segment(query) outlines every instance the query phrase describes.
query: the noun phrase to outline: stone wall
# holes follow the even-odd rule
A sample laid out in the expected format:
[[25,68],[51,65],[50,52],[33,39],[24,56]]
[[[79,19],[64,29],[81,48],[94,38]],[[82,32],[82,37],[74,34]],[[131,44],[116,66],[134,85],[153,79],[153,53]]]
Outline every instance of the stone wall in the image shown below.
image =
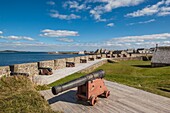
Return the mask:
[[136,57],[149,56],[153,56],[153,54],[131,54],[131,57]]
[[66,58],[66,62],[75,62],[74,59],[75,58]]
[[86,55],[87,61],[89,61],[89,58],[93,58],[93,55],[88,55],[87,57]]
[[132,60],[142,60],[142,57],[128,57],[130,58],[125,57],[123,58],[114,58],[113,60],[121,61]]
[[61,69],[66,67],[66,59],[57,59],[53,61],[55,62],[54,63],[55,69]]
[[55,67],[54,64],[54,60],[49,60],[47,61],[42,61],[38,62],[38,66],[41,67],[48,67],[53,69],[54,71]]
[[94,59],[95,61],[96,59],[96,55],[92,55]]
[[38,67],[38,63],[27,63],[23,64],[18,64],[11,66],[10,67],[11,72],[23,73],[27,73],[31,76],[38,75],[39,74]]
[[102,54],[102,56],[101,54],[102,58],[106,58],[106,54]]
[[[94,58],[94,60],[96,60],[96,56],[98,55],[87,55],[89,56],[85,56],[70,58],[59,59],[46,61],[40,61],[38,64],[37,62],[33,63],[18,64],[11,66],[6,66],[0,67],[0,77],[3,76],[8,76],[10,75],[10,71],[12,72],[23,73],[27,73],[32,76],[37,75],[39,74],[38,67],[38,66],[41,67],[49,67],[53,69],[54,70],[58,69],[62,69],[66,67],[66,62],[75,62],[75,64],[80,63],[80,59],[87,59],[87,62],[89,57]],[[136,54],[131,57],[117,58],[113,58],[113,59],[118,61],[125,60],[142,60],[142,57],[140,56],[144,56],[144,54],[140,55],[142,54]],[[104,61],[102,61],[81,71],[82,72],[89,72],[93,71],[93,70],[107,62],[105,59]],[[102,55],[102,58],[105,58],[105,55]],[[155,65],[157,64],[153,64],[151,65]],[[145,55],[146,57],[146,54]]]
[[88,61],[89,56],[81,56],[81,59],[86,59]]
[[8,66],[2,66],[4,67],[0,67],[0,77],[5,76],[10,76],[10,67]]
[[74,57],[74,62],[77,63],[75,64],[80,63],[80,61],[81,57]]
[[80,71],[78,72],[83,73],[89,73],[93,71],[97,68],[108,62],[107,60],[102,60],[102,61],[95,64],[91,66],[90,66],[87,68]]

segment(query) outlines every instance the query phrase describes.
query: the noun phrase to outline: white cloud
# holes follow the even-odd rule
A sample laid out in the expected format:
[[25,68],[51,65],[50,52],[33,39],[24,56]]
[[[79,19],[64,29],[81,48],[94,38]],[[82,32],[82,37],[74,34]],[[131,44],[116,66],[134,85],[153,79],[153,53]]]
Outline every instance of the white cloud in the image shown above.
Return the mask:
[[40,34],[40,36],[49,37],[62,37],[75,36],[79,36],[78,32],[76,31],[60,30],[54,30],[47,29],[40,31],[44,34]]
[[50,5],[55,5],[55,2],[53,1],[48,1],[47,4]]
[[114,23],[109,23],[105,26],[112,27],[114,26]]
[[15,40],[21,40],[34,41],[34,39],[30,37],[22,36],[8,36],[3,38],[6,38],[4,39]]
[[129,36],[114,38],[105,42],[104,43],[103,45],[101,44],[103,46],[107,48],[116,48],[120,49],[135,48],[140,48],[138,47],[146,48],[153,47],[157,44],[159,44],[161,46],[165,46],[169,44],[170,38],[170,33],[164,33],[160,34],[153,34],[149,35],[133,36]]
[[69,38],[59,38],[56,40],[60,41],[65,42],[74,42],[74,40]]
[[22,37],[22,39],[30,41],[34,41],[34,39],[30,37]]
[[[22,36],[18,36],[12,35],[10,36],[0,36],[0,38],[11,40],[21,40],[34,41],[36,39],[30,38],[32,37]],[[1,32],[0,30],[0,34],[3,34],[2,30]]]
[[85,3],[81,4],[78,3],[80,2],[74,1],[68,1],[64,3],[63,6],[64,8],[69,7],[71,9],[75,9],[77,11],[82,10],[86,10],[91,8],[88,6],[87,7]]
[[2,30],[1,32],[0,30],[0,34],[3,34]]
[[160,1],[157,3],[153,5],[149,6],[146,7],[140,10],[138,10],[132,13],[128,13],[128,14],[124,16],[128,17],[135,17],[148,16],[152,15],[163,16],[170,15],[170,6],[168,6],[170,2],[168,1],[170,0],[163,0],[161,1]]
[[149,19],[151,20],[137,22],[138,23],[130,23],[126,25],[130,25],[141,24],[145,24],[150,23],[156,21],[155,19]]
[[88,2],[95,2],[104,3],[101,5],[97,6],[93,9],[90,10],[90,13],[94,16],[95,20],[99,21],[102,20],[101,17],[102,14],[107,12],[111,12],[113,9],[121,7],[125,7],[134,6],[139,4],[143,2],[145,0],[91,0]]
[[170,33],[165,33],[161,34],[155,34],[149,35],[135,36],[130,36],[115,38],[113,38],[112,41],[121,42],[142,42],[150,40],[161,40],[170,39]]
[[151,20],[140,22],[139,23],[139,24],[143,24],[150,23],[155,21],[155,19],[151,19]]
[[[15,41],[11,42],[0,42],[0,49],[11,49],[22,50],[26,50],[31,51],[29,50],[38,51],[52,51],[50,50],[57,51],[61,51],[65,50],[69,51],[76,50],[74,51],[87,50],[95,50],[99,48],[104,48],[112,50],[121,49],[134,48],[138,48],[143,47],[147,48],[151,47],[155,47],[156,44],[159,44],[159,46],[166,46],[170,44],[170,33],[164,33],[160,34],[143,35],[139,36],[129,36],[114,38],[107,41],[97,42],[87,42],[85,43],[81,42],[69,43],[65,44],[63,43],[57,44],[53,43],[52,45],[50,42],[50,44],[42,42],[19,42]],[[57,39],[61,41],[72,42],[70,41],[66,41],[67,39],[68,38],[63,38],[59,39],[59,38]],[[71,40],[73,39],[69,39],[67,40]]]
[[90,15],[91,13],[93,17],[94,15],[94,19],[98,21],[103,21],[103,22],[108,20],[101,18],[101,11],[94,10],[90,10]]
[[170,0],[166,0],[165,4],[168,5],[170,4]]
[[160,12],[156,15],[161,16],[165,16],[170,15],[170,7],[164,6],[166,7],[161,7],[160,10]]
[[80,16],[73,14],[67,15],[61,14],[60,15],[58,11],[52,10],[50,16],[54,18],[57,18],[66,20],[77,19],[82,18]]

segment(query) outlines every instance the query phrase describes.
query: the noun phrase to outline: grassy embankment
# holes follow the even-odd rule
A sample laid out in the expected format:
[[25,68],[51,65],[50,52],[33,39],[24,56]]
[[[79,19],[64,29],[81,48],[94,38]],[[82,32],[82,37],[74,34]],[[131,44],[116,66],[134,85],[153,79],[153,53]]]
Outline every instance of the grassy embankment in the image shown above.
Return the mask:
[[21,77],[4,77],[0,79],[0,113],[54,113],[50,108],[48,104],[35,89],[34,86],[28,78],[20,76]]
[[[130,86],[144,90],[150,92],[164,96],[165,96],[170,98],[170,67],[163,67],[155,68],[151,68],[150,63],[150,61],[122,61],[118,63],[108,63],[96,69],[96,70],[103,69],[106,73],[105,79],[111,81],[116,82]],[[48,85],[48,88],[54,86],[54,85],[58,85],[74,79],[79,77],[83,75],[85,75],[85,73],[76,73],[74,74],[59,80],[53,83]]]

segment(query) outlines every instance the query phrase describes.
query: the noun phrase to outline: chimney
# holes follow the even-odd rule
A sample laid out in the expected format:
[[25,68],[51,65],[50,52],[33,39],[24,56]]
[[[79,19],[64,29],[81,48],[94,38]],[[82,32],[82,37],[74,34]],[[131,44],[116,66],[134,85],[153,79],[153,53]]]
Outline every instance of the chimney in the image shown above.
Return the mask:
[[158,45],[159,44],[156,44],[155,53],[157,51]]
[[156,48],[158,48],[158,44],[156,44]]

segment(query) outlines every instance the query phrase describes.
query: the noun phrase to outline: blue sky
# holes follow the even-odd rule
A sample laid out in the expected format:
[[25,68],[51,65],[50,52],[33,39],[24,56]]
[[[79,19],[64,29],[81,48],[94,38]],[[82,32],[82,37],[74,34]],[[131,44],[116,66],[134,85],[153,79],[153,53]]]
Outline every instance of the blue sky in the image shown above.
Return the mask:
[[157,43],[161,46],[168,46],[170,43],[170,0],[0,0],[0,50],[12,49],[13,50],[40,51],[71,51],[90,50],[94,50],[98,48],[105,48],[111,50],[146,47],[144,48],[154,47]]

